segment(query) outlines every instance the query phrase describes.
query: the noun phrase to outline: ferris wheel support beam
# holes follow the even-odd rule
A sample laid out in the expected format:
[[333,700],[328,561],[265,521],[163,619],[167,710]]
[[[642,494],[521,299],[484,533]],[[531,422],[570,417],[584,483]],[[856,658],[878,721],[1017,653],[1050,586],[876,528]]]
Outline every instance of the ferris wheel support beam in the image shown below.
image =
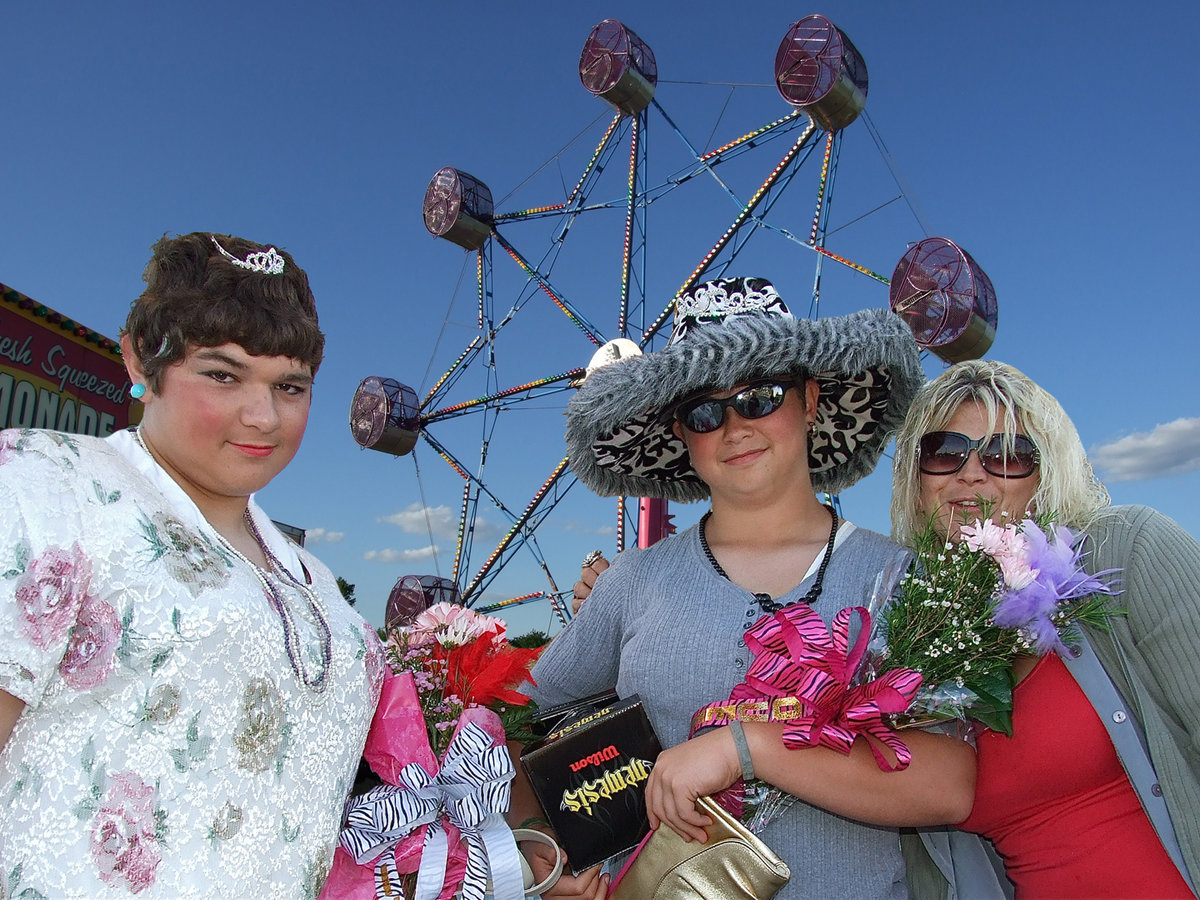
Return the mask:
[[[464,601],[473,593],[486,587],[494,576],[491,572],[506,554],[522,545],[529,545],[537,558],[541,560],[540,550],[537,550],[533,532],[540,523],[574,485],[575,479],[571,478],[566,485],[562,485],[562,476],[567,470],[567,459],[561,461],[520,515],[514,513],[475,475],[467,471],[438,440],[422,430],[421,435],[440,456],[467,482],[464,506],[478,503],[480,495],[486,496],[511,523],[509,530],[467,587],[460,590]],[[455,556],[469,556],[474,536],[473,526],[467,528],[461,523],[474,516],[465,516],[460,519],[459,546]],[[544,505],[552,489],[556,491],[549,505]],[[456,558],[455,582],[460,564]],[[486,445],[481,452],[486,454]]]
[[[462,592],[463,603],[469,606],[468,601],[520,533],[550,490],[567,470],[568,460],[565,456],[549,476],[522,513],[513,523],[509,530],[466,588]],[[532,540],[532,534],[525,539]]]
[[[772,187],[789,168],[816,130],[815,124],[810,119],[810,124],[780,161],[772,172],[742,209],[729,227],[677,291],[675,298],[697,284],[714,259],[729,242],[750,216]],[[641,337],[640,346],[644,348],[670,316],[674,306],[674,297],[657,319]]]
[[[809,243],[815,247],[824,247],[825,243],[832,198],[833,188],[841,146],[841,131],[828,132],[818,187],[817,203],[810,232]],[[815,319],[819,313],[821,282],[823,271],[823,256],[819,255],[815,267],[809,315]]]
[[597,347],[605,342],[598,330],[582,313],[566,300],[560,297],[542,274],[532,265],[497,231],[493,229],[493,236],[500,245],[539,286],[542,290],[555,304]]
[[630,153],[627,183],[627,207],[622,250],[620,294],[617,331],[619,336],[626,337],[629,306],[631,263],[635,231],[640,222],[643,239],[645,235],[645,208],[638,200],[645,183],[639,183],[639,160],[643,158],[642,136],[646,123],[645,111],[632,118],[631,124]]
[[[575,380],[584,375],[585,369],[579,368],[510,388],[482,397],[440,409],[420,416],[421,425],[441,419],[450,418],[479,406],[485,406],[502,399],[528,392],[528,396],[532,397],[535,389],[548,386],[566,380]],[[538,393],[556,393],[565,388]]]

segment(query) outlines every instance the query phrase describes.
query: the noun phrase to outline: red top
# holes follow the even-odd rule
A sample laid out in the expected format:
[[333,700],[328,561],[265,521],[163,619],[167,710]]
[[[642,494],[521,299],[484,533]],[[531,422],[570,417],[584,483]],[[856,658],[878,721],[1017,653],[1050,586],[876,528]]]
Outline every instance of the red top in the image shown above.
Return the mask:
[[1014,692],[1013,738],[985,729],[977,740],[978,771],[974,806],[969,818],[958,827],[990,838],[1003,858],[1018,898],[1185,898],[1193,896],[1160,842],[1123,769],[1104,726],[1092,705],[1058,656],[1052,652],[1041,659]]

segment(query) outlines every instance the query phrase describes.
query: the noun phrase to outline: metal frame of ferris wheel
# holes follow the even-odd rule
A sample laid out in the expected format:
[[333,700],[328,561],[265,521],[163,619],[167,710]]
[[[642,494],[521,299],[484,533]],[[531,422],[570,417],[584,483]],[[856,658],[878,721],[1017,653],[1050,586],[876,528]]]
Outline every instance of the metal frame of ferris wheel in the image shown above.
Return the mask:
[[[720,277],[759,228],[768,229],[817,254],[809,316],[818,315],[823,263],[830,259],[887,285],[890,279],[825,249],[832,189],[840,150],[841,130],[858,116],[866,97],[866,64],[845,35],[823,16],[809,16],[793,25],[776,56],[776,79],[781,93],[796,109],[712,151],[698,152],[654,97],[656,74],[652,51],[620,23],[609,19],[594,28],[579,66],[586,87],[618,110],[564,202],[494,215],[489,189],[471,176],[448,167],[436,174],[426,194],[426,226],[435,234],[475,251],[478,333],[428,392],[409,419],[377,449],[404,454],[421,438],[464,480],[452,577],[463,603],[472,606],[513,555],[528,548],[544,572],[552,588],[484,607],[488,610],[547,597],[564,623],[570,617],[536,540],[535,531],[575,483],[562,458],[521,512],[511,509],[488,486],[484,478],[491,441],[500,413],[519,403],[571,390],[586,371],[579,367],[503,389],[496,371],[496,336],[535,297],[543,293],[597,348],[616,337],[631,340],[641,351],[650,348],[671,314],[675,298],[705,278]],[[995,295],[984,273],[962,249],[942,238],[927,238],[907,253],[893,277],[904,272],[903,297],[891,297],[894,310],[922,323],[927,340],[917,340],[947,359],[986,351],[995,327]],[[664,195],[701,175],[712,178],[740,210],[660,312],[647,306],[647,208]],[[607,336],[552,279],[554,265],[574,224],[583,213],[620,207],[625,210],[617,332]],[[819,131],[825,138],[815,209],[807,236],[796,235],[768,220],[768,214],[820,142],[812,140]],[[648,56],[651,82],[622,79],[607,95],[597,91],[585,76],[585,60],[594,40],[606,27],[605,42],[626,35],[625,48]],[[796,131],[800,131],[753,195],[744,200],[722,180],[715,166]],[[652,185],[647,150],[651,107],[685,146],[690,161]],[[483,411],[479,458],[474,470],[428,430],[429,424]],[[508,519],[511,527],[469,581],[465,572],[474,550],[479,505],[488,501]],[[504,233],[517,223],[554,217],[562,220],[541,259],[527,258]],[[526,275],[525,286],[502,315],[495,306],[493,253],[497,245]],[[624,197],[593,201],[598,181],[627,135],[629,154]],[[487,373],[485,393],[472,400],[442,406],[450,392],[481,358]],[[442,216],[436,229],[430,225],[430,196],[452,188],[455,192],[453,213]],[[485,210],[478,220],[465,216],[459,229],[459,201],[472,198]],[[618,500],[618,551],[624,547],[627,522],[631,522],[624,497]],[[809,66],[814,46],[823,66],[831,57],[837,64],[833,82],[817,85],[830,72]],[[951,327],[928,318],[950,308],[967,316]],[[396,397],[384,398],[376,377],[375,392],[392,422]],[[973,293],[957,292],[959,276],[945,277],[950,268],[964,273]],[[661,537],[665,522],[665,502],[653,527]],[[606,76],[612,69],[611,60],[595,56]],[[920,245],[937,241],[930,256]],[[390,389],[412,391],[389,379]],[[886,158],[886,153],[868,120],[868,127]]]
[[[496,333],[538,292],[544,293],[598,347],[610,338],[625,337],[645,349],[670,318],[671,304],[660,310],[650,309],[645,295],[647,207],[660,196],[703,174],[717,177],[712,167],[769,139],[801,131],[750,199],[742,202],[718,177],[718,183],[741,206],[738,214],[676,291],[676,296],[706,277],[719,277],[758,227],[771,227],[764,218],[818,143],[811,139],[818,133],[810,119],[797,110],[714,150],[703,154],[695,149],[655,99],[651,104],[688,149],[694,163],[662,184],[649,185],[647,143],[649,108],[632,117],[616,114],[574,190],[564,203],[495,215],[489,241],[476,252],[480,333],[422,400],[421,437],[465,480],[458,539],[451,579],[460,585],[463,601],[470,605],[476,594],[486,588],[508,559],[524,546],[529,548],[558,591],[535,539],[536,528],[573,486],[564,460],[557,464],[521,513],[509,509],[487,486],[482,476],[496,416],[507,404],[570,390],[570,381],[584,374],[578,369],[502,390],[489,360],[487,364],[490,391],[475,400],[439,408],[438,403],[456,382],[455,376],[479,357],[492,357]],[[624,204],[626,209],[617,333],[606,335],[551,281],[550,270],[576,218],[585,212]],[[486,421],[479,460],[474,473],[425,427],[437,421],[482,410]],[[462,577],[461,567],[474,548],[473,524],[481,501],[487,499],[511,520],[509,530],[469,582]],[[522,254],[500,229],[503,225],[552,216],[564,219],[544,256],[535,262]],[[496,244],[527,274],[525,290],[500,318],[494,304],[492,253]],[[620,201],[590,202],[597,178],[616,152],[625,134],[629,135],[628,195]],[[827,134],[825,162],[814,223],[815,247],[822,247],[836,153],[840,132]],[[626,527],[632,522],[624,498],[618,499],[618,550],[624,547]]]

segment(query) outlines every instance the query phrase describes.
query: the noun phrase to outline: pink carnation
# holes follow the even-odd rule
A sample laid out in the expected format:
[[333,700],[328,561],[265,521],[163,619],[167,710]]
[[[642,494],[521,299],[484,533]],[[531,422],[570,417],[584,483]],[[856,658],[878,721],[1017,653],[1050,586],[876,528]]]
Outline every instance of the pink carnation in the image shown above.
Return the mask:
[[410,646],[423,646],[435,641],[448,648],[464,645],[489,633],[498,636],[504,636],[505,626],[502,620],[477,613],[462,606],[443,602],[435,604],[417,616],[407,630]]
[[1000,566],[1005,586],[1012,590],[1020,590],[1035,580],[1038,574],[1038,569],[1031,568],[1025,554],[996,557]]
[[122,887],[135,894],[153,885],[161,859],[156,831],[154,804],[154,788],[132,771],[115,773],[105,799],[93,821],[91,840],[92,857],[101,880],[114,887]]
[[1018,591],[1033,581],[1039,572],[1030,565],[1030,543],[1024,531],[1029,528],[1037,529],[1037,524],[1027,518],[1020,526],[1012,524],[1002,527],[991,521],[981,522],[977,519],[973,526],[963,526],[960,531],[968,548],[974,552],[981,552],[995,560],[1000,567],[1006,587]]
[[960,534],[968,547],[973,552],[982,552],[993,557],[1004,550],[1008,537],[1008,530],[989,520],[981,522],[978,518],[973,525],[963,525],[960,529]]

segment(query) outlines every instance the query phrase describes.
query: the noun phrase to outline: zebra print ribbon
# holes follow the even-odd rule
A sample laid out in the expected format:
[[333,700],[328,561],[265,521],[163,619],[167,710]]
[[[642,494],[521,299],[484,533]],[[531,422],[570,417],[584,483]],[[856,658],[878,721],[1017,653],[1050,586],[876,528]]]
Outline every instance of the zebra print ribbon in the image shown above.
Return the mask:
[[420,765],[411,764],[402,769],[398,785],[382,785],[350,801],[340,842],[359,864],[367,863],[386,850],[392,852],[376,866],[377,896],[400,896],[382,891],[393,888],[397,877],[394,855],[395,844],[422,825],[427,825],[419,866],[415,900],[434,900],[442,892],[450,850],[444,820],[454,825],[466,839],[468,855],[462,890],[463,900],[483,900],[490,870],[496,900],[520,900],[525,895],[517,845],[502,815],[508,810],[514,768],[506,746],[495,746],[491,737],[475,723],[468,723],[454,736],[440,771],[432,779]]

